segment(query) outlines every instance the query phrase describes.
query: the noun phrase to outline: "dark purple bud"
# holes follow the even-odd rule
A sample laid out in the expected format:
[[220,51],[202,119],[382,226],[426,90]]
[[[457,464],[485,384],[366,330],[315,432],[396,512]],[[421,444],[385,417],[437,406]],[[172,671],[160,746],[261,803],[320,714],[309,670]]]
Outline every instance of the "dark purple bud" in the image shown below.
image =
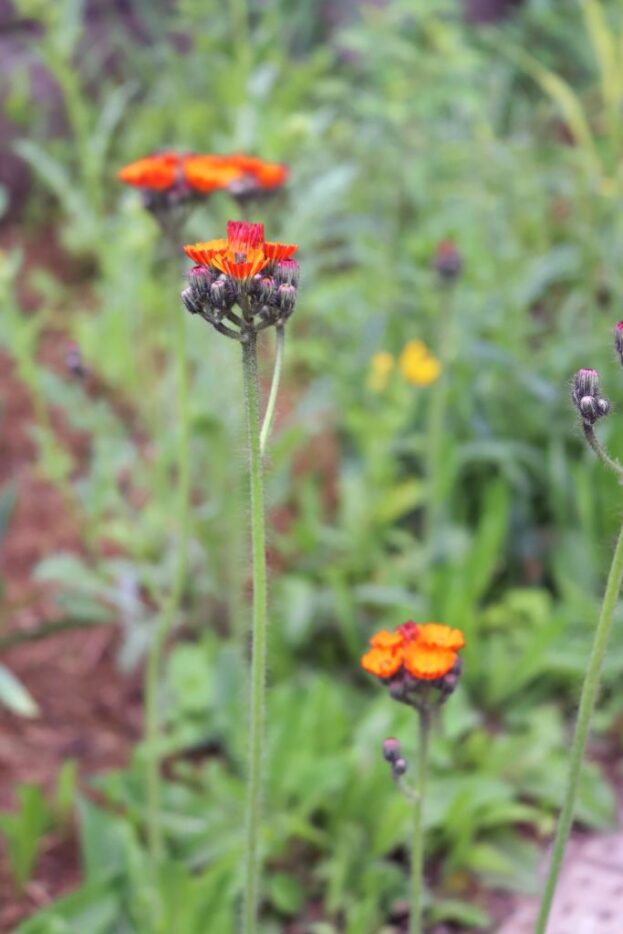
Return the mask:
[[436,250],[434,262],[435,268],[441,278],[447,281],[451,281],[458,277],[462,270],[463,263],[461,255],[454,241],[448,239],[440,242]]
[[196,298],[193,290],[191,286],[187,286],[181,293],[181,299],[188,312],[192,314],[200,314],[202,311],[202,305]]
[[400,777],[406,773],[408,766],[407,761],[403,758],[398,758],[393,764],[392,770],[394,777]]
[[284,284],[291,285],[298,287],[300,272],[300,266],[294,259],[288,259],[277,263],[273,273],[275,281],[279,284]]
[[277,291],[277,296],[278,304],[284,318],[288,318],[292,313],[295,306],[297,294],[297,290],[295,286],[290,284],[281,284]]
[[210,285],[209,301],[212,306],[219,309],[229,309],[233,305],[235,298],[235,292],[231,282],[226,276],[222,275]]
[[396,738],[386,738],[383,743],[383,755],[386,761],[394,763],[399,756],[401,747],[400,743]]
[[586,396],[599,397],[599,374],[595,369],[589,368],[584,368],[577,371],[574,377],[572,393],[576,405],[579,405],[581,399]]

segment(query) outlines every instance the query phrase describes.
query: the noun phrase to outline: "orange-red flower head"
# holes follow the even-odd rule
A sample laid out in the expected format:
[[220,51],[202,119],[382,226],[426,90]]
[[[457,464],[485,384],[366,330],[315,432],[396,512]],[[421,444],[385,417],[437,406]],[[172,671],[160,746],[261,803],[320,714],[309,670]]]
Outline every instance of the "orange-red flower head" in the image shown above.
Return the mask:
[[164,191],[174,186],[183,176],[183,157],[173,152],[165,152],[140,159],[124,167],[118,171],[117,176],[124,183],[138,188]]
[[462,631],[436,622],[419,624],[409,621],[397,627],[394,631],[382,630],[373,635],[370,641],[371,649],[361,658],[361,665],[364,669],[387,683],[393,696],[402,701],[420,707],[422,686],[431,685],[441,688],[442,701],[456,686],[461,665],[458,651],[466,644]]
[[284,185],[288,176],[288,168],[282,164],[267,162],[257,157],[239,154],[229,155],[205,154],[183,154],[172,152],[165,152],[143,158],[120,169],[116,176],[124,183],[141,189],[146,192],[174,192],[180,199],[195,194],[208,195],[217,190],[226,190],[238,198],[276,189]]
[[212,266],[235,280],[248,280],[269,265],[290,257],[298,250],[295,244],[284,244],[264,241],[264,224],[255,224],[244,221],[229,221],[227,229],[227,240],[215,240],[184,246],[184,252],[198,265]]
[[[196,265],[189,275],[188,286],[182,294],[182,299],[189,313],[201,315],[223,334],[243,341],[251,334],[273,324],[282,326],[293,312],[296,302],[299,274],[298,263],[290,257],[297,251],[297,245],[265,241],[264,224],[244,221],[230,221],[227,226],[227,237],[184,246],[184,252]],[[235,302],[240,306],[241,316],[233,311]]]

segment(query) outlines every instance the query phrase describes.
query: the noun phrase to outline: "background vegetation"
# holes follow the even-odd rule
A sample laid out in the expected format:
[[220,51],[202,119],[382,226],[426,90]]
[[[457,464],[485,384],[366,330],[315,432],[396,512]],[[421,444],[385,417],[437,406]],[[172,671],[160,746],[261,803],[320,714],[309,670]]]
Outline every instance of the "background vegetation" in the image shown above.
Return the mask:
[[[132,4],[131,24],[112,3],[101,12],[96,42],[79,0],[15,0],[16,14],[38,26],[26,65],[10,70],[4,111],[19,131],[16,150],[34,172],[23,222],[21,246],[0,255],[0,339],[35,401],[39,470],[60,489],[83,529],[81,550],[47,555],[36,575],[57,585],[62,618],[86,625],[119,620],[119,665],[140,666],[175,564],[176,376],[170,346],[183,269],[170,264],[159,228],[135,194],[114,180],[118,166],[163,147],[210,152],[249,151],[292,167],[287,193],[252,210],[275,238],[299,243],[303,274],[297,311],[289,327],[285,384],[270,460],[271,618],[270,780],[267,794],[265,931],[370,934],[402,921],[409,806],[390,781],[379,751],[384,736],[414,733],[411,713],[393,705],[357,666],[371,631],[412,618],[434,618],[464,629],[465,676],[434,737],[427,827],[430,923],[455,923],[458,930],[489,929],[495,912],[491,891],[534,891],[538,859],[561,797],[570,717],[590,640],[605,562],[620,509],[616,483],[584,450],[568,397],[568,380],[579,366],[596,366],[615,405],[623,394],[609,339],[622,292],[623,8],[617,3],[529,1],[504,23],[480,29],[465,23],[455,0],[392,0],[347,11],[310,3],[220,4],[207,0]],[[42,834],[76,816],[84,879],[78,890],[18,927],[23,934],[150,932],[154,902],[161,906],[163,932],[233,932],[239,880],[245,727],[245,518],[237,348],[190,318],[193,504],[190,577],[160,692],[166,718],[165,863],[156,881],[145,871],[142,745],[125,769],[92,778],[97,793],[78,791],[71,767],[60,778],[57,804],[26,786],[18,810],[1,818],[17,886],[31,877]],[[422,339],[445,364],[440,384],[415,388],[393,373],[382,391],[370,386],[370,360],[379,349],[396,354],[412,339]],[[620,757],[623,702],[619,687],[623,629],[618,626],[609,657],[595,749],[608,764]],[[97,396],[40,362],[36,351],[49,328],[63,330],[107,389]],[[578,816],[587,827],[607,827],[614,817],[616,768],[587,767]],[[43,228],[52,230],[74,262],[71,278],[24,266],[29,242]],[[219,193],[187,219],[184,242],[216,236],[236,207]],[[464,258],[464,273],[451,291],[441,285],[432,265],[437,243],[452,237]],[[87,463],[78,463],[52,427],[49,412],[57,410],[91,438]],[[60,131],[31,81],[35,56],[59,95]],[[623,456],[617,411],[599,428],[615,456]],[[6,667],[5,702],[34,713]],[[38,307],[25,315],[18,297],[26,275],[38,290]],[[435,428],[435,397],[447,396],[441,432]]]

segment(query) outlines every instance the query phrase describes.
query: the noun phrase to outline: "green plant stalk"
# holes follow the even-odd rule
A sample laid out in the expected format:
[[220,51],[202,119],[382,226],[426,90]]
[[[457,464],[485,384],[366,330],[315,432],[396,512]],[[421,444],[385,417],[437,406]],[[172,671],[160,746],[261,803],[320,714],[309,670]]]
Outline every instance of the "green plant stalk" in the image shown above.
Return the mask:
[[426,451],[426,464],[425,464],[428,499],[425,517],[425,541],[430,560],[434,554],[436,534],[439,527],[444,495],[442,480],[443,475],[442,464],[446,415],[448,404],[449,370],[455,356],[454,337],[454,317],[455,303],[454,286],[443,287],[442,295],[446,303],[439,313],[440,322],[437,353],[441,366],[440,376],[430,389],[429,419],[427,428]]
[[424,846],[423,821],[423,809],[425,796],[430,728],[430,714],[427,709],[418,710],[418,736],[419,740],[417,773],[413,801],[413,821],[411,855],[411,893],[410,916],[410,934],[422,934]]
[[246,83],[251,64],[251,42],[248,5],[246,0],[229,0],[230,15],[233,44],[244,79],[243,90]]
[[182,597],[186,580],[190,515],[190,423],[189,400],[189,373],[186,342],[186,316],[182,310],[176,313],[175,347],[178,376],[178,418],[179,422],[177,508],[178,539],[173,579],[168,598],[164,603],[148,655],[144,681],[147,807],[147,836],[151,868],[154,875],[162,855],[160,754],[160,724],[158,710],[158,686],[164,648],[174,622]]
[[565,795],[559,819],[548,873],[534,934],[545,934],[547,924],[566,847],[571,830],[582,765],[591,721],[598,693],[600,675],[613,621],[613,617],[623,578],[623,525],[615,548],[606,586],[602,607],[595,633],[587,670],[582,688],[571,752]]
[[285,329],[283,325],[276,325],[276,340],[275,361],[268,401],[260,434],[260,452],[262,457],[266,454],[266,449],[273,423],[279,387],[283,366],[284,349],[285,339]]
[[623,465],[609,455],[596,437],[593,426],[583,421],[583,430],[587,442],[601,462],[616,474],[621,482],[623,482]]
[[242,344],[243,374],[249,457],[253,598],[253,616],[251,674],[249,705],[249,734],[244,869],[243,934],[254,934],[257,930],[257,918],[261,869],[260,864],[259,841],[262,817],[262,798],[264,779],[263,747],[264,743],[266,696],[267,618],[267,580],[262,457],[260,447],[259,404],[256,334],[251,331]]

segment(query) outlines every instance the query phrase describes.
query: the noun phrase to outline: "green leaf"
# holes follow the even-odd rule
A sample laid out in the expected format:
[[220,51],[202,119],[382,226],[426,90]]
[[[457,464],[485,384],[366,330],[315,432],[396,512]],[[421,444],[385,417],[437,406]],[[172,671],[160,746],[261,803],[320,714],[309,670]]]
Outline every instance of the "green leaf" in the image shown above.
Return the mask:
[[305,893],[299,881],[292,876],[285,873],[277,873],[269,877],[268,884],[268,891],[269,897],[275,908],[281,913],[285,915],[296,915],[301,909],[305,901]]
[[23,685],[10,671],[7,667],[0,663],[0,703],[12,711],[12,712],[25,717],[35,717],[39,715],[39,707],[35,701]]

